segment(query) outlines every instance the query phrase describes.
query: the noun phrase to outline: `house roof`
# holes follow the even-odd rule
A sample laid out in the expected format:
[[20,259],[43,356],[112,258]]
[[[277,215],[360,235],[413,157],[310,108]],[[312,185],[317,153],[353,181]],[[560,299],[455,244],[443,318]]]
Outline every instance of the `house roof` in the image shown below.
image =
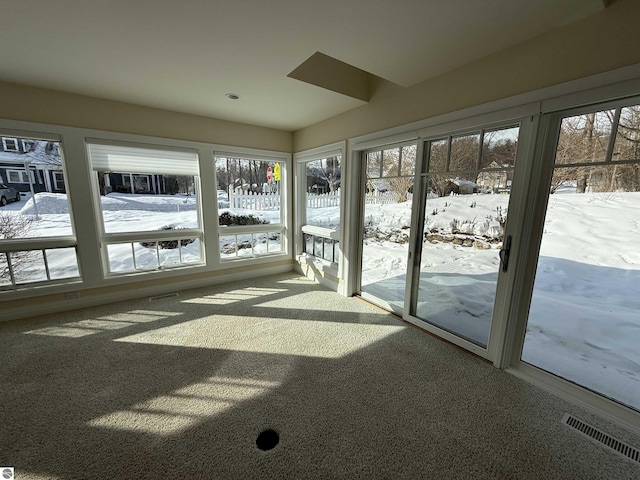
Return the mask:
[[[408,87],[541,34],[604,8],[612,0],[313,0],[243,0],[234,2],[190,0],[119,0],[96,2],[81,0],[3,0],[3,24],[0,34],[0,80],[205,116],[294,131],[362,105],[375,93],[377,86],[386,82]],[[225,97],[226,92],[240,95],[238,101]]]
[[24,167],[25,162],[29,162],[34,165],[45,166],[49,166],[53,168],[61,167],[62,161],[57,147],[54,147],[52,151],[48,153],[46,150],[49,142],[43,141],[36,141],[34,150],[26,153],[0,151],[0,164],[8,165],[9,164],[13,164],[17,166]]

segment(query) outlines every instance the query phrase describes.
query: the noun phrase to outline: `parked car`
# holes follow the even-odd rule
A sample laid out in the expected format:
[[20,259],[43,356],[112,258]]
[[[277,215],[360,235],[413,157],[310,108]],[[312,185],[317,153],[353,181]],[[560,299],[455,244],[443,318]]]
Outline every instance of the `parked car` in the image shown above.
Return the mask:
[[20,201],[21,195],[19,191],[12,187],[9,187],[4,184],[0,184],[0,206],[5,206],[7,203],[15,201]]

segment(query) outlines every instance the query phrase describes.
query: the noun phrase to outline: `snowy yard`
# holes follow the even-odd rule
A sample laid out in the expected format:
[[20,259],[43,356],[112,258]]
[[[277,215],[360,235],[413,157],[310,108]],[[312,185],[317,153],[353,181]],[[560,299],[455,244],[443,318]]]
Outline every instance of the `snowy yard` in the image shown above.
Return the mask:
[[[557,193],[550,198],[523,355],[523,360],[634,407],[640,410],[640,248],[640,193]],[[442,241],[429,242],[424,240],[417,315],[449,330],[461,333],[476,343],[487,343],[499,264],[498,251],[500,244],[490,244],[490,249],[479,249]],[[365,224],[378,231],[376,235],[365,240],[365,262],[363,268],[363,289],[378,284],[383,285],[390,296],[395,285],[403,289],[406,272],[408,244],[400,237],[409,233],[404,227],[410,225],[411,207],[409,202],[393,205],[367,205]],[[505,214],[509,197],[505,195],[462,195],[429,199],[427,203],[425,236],[433,231],[451,233],[453,223],[459,232],[488,237],[496,234],[498,214]]]

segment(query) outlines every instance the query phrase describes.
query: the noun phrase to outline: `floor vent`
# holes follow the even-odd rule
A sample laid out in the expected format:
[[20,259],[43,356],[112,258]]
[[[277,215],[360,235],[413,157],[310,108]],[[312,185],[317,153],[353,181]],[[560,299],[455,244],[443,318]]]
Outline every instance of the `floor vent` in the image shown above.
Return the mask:
[[640,464],[640,450],[616,439],[616,438],[597,429],[574,417],[569,414],[565,414],[562,420],[563,423],[576,430],[593,440],[603,445],[628,459]]
[[175,297],[179,295],[178,293],[169,293],[162,295],[149,297],[149,301],[154,301],[162,299],[171,297]]

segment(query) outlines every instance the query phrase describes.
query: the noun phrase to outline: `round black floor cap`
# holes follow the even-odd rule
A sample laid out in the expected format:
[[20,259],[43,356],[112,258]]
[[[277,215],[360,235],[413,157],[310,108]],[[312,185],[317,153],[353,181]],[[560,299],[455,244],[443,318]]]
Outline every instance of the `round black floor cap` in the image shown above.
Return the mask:
[[277,432],[271,429],[267,429],[259,434],[256,440],[256,444],[259,449],[265,451],[273,449],[277,445],[279,441],[279,436]]

